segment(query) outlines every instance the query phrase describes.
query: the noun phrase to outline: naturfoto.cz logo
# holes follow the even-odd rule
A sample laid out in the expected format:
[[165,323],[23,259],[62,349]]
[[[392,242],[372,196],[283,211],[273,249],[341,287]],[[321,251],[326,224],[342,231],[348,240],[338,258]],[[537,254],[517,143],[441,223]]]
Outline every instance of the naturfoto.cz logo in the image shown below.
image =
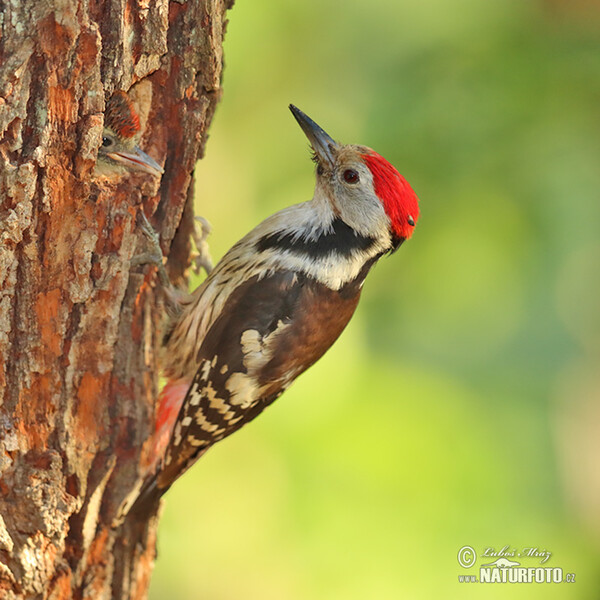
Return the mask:
[[[520,550],[514,549],[509,546],[505,546],[498,551],[491,547],[486,547],[479,555],[483,560],[479,567],[479,575],[458,575],[459,582],[466,583],[575,583],[575,573],[563,573],[563,568],[557,567],[540,566],[549,561],[552,556],[551,552],[534,547],[524,548]],[[457,556],[459,565],[465,569],[470,569],[476,564],[478,556],[473,546],[465,545],[458,552]],[[526,566],[520,561],[532,559],[538,566]]]

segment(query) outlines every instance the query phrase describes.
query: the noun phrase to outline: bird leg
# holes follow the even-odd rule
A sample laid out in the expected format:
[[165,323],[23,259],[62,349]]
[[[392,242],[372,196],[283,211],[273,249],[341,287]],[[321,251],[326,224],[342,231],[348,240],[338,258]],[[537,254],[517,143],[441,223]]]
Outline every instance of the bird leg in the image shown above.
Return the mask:
[[[139,212],[139,225],[143,233],[150,243],[151,251],[134,256],[131,261],[132,266],[151,264],[157,267],[160,282],[165,288],[171,285],[165,270],[163,262],[163,255],[158,234],[154,229],[143,212]],[[213,268],[213,264],[207,239],[212,229],[210,223],[204,218],[200,216],[195,217],[191,235],[196,249],[192,258],[192,267],[197,276],[203,269],[208,276]]]
[[[142,232],[148,241],[149,249],[145,252],[135,255],[131,260],[131,266],[137,266],[149,264],[156,266],[160,284],[167,299],[170,311],[174,314],[178,314],[182,307],[190,301],[190,294],[176,288],[169,279],[163,262],[164,258],[158,233],[153,228],[143,211],[139,211],[138,216],[138,224]],[[194,272],[199,275],[201,268],[209,275],[213,266],[207,239],[211,229],[210,223],[201,217],[195,217],[195,221],[200,224],[199,229],[194,222],[192,237],[197,251],[192,260]]]
[[148,220],[143,211],[138,212],[138,223],[142,232],[148,241],[150,249],[146,252],[134,256],[131,260],[131,265],[136,266],[150,264],[156,266],[159,280],[166,300],[166,307],[169,314],[173,317],[180,314],[183,306],[189,298],[189,294],[177,289],[171,282],[167,274],[163,261],[164,257],[161,249],[159,236]]
[[[209,222],[202,217],[196,215],[192,233],[192,238],[196,247],[197,252],[192,260],[192,268],[198,276],[203,268],[207,275],[211,272],[213,265],[207,240],[212,228]],[[199,227],[195,224],[198,223]]]
[[150,250],[146,252],[133,256],[131,260],[131,265],[136,266],[150,264],[156,266],[158,271],[159,280],[162,286],[167,290],[174,291],[173,286],[170,281],[166,272],[163,261],[164,256],[161,249],[159,236],[148,220],[143,211],[138,212],[138,223],[144,235],[149,242]]

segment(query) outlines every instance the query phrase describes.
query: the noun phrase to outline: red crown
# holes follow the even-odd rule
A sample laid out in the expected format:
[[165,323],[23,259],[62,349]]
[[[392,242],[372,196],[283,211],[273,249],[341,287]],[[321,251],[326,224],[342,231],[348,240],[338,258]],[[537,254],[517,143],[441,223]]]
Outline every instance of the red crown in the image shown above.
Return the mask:
[[135,110],[132,102],[125,92],[119,90],[114,93],[107,103],[105,114],[105,125],[109,127],[119,136],[125,138],[132,138],[140,129],[139,117]]
[[394,166],[370,148],[368,153],[362,155],[363,159],[372,173],[375,191],[382,203],[391,223],[393,229],[397,235],[405,239],[410,238],[419,216],[419,209],[418,198],[410,185]]

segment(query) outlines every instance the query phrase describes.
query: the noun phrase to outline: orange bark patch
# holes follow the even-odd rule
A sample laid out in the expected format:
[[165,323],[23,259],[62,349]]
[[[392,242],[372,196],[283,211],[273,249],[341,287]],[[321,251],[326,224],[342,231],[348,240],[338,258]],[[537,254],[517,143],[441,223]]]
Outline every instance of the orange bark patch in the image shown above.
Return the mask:
[[95,65],[98,52],[99,52],[98,37],[96,33],[92,31],[83,31],[79,37],[78,44],[78,59],[83,70],[86,71]]
[[61,350],[62,334],[59,330],[61,324],[59,320],[59,312],[61,305],[61,290],[57,288],[46,293],[41,293],[38,297],[35,308],[38,321],[38,326],[44,348],[52,354],[57,357],[61,355]]
[[21,390],[18,403],[15,409],[15,415],[19,416],[15,421],[19,436],[27,440],[27,446],[31,449],[37,448],[42,449],[47,447],[47,440],[50,433],[50,426],[53,409],[56,405],[54,396],[56,388],[53,379],[57,376],[53,373],[41,374],[33,373],[30,388]]
[[76,434],[80,439],[85,440],[86,445],[93,445],[101,434],[103,429],[101,421],[102,410],[104,405],[102,400],[108,397],[106,386],[108,379],[108,375],[95,376],[88,372],[82,377],[77,393],[78,402],[75,417]]
[[72,584],[72,576],[71,571],[63,571],[56,576],[51,585],[48,596],[53,600],[68,600],[73,597],[71,588]]
[[75,103],[74,92],[72,89],[63,88],[61,85],[49,87],[48,106],[48,113],[50,122],[66,122],[70,123],[75,121],[77,117],[77,108]]
[[50,58],[56,58],[64,62],[64,56],[71,48],[75,40],[75,32],[70,28],[62,25],[55,20],[55,14],[54,12],[47,17],[39,22],[38,27],[40,44],[43,53]]
[[108,528],[103,528],[96,536],[91,544],[88,556],[88,566],[90,566],[105,561],[106,546],[108,538]]
[[97,532],[91,545],[87,560],[86,575],[94,575],[88,578],[85,589],[87,598],[98,598],[105,597],[106,593],[107,582],[112,577],[109,559],[112,550],[108,547],[109,535],[109,530],[104,527]]
[[110,233],[109,243],[107,247],[107,252],[115,252],[119,250],[123,242],[123,237],[125,232],[125,228],[129,223],[129,219],[127,219],[122,215],[115,215],[113,222],[112,229]]
[[49,226],[48,235],[48,243],[60,247],[61,242],[70,243],[80,232],[79,218],[73,210],[72,200],[80,197],[81,191],[71,169],[60,163],[60,157],[48,154],[46,164],[46,185],[49,192],[47,198],[50,203],[52,211],[52,218],[47,221]]

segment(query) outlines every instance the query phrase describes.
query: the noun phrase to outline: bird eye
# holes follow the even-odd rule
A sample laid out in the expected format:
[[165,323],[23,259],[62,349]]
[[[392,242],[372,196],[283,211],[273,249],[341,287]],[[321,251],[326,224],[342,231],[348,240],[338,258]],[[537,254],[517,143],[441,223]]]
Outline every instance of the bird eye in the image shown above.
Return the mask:
[[102,138],[102,146],[105,147],[112,145],[113,141],[111,138],[105,136],[105,137]]
[[414,226],[415,224],[413,217],[409,215],[407,220],[408,220],[409,225]]
[[355,184],[359,182],[359,175],[357,171],[352,169],[348,169],[343,172],[343,177],[346,182],[351,184]]

